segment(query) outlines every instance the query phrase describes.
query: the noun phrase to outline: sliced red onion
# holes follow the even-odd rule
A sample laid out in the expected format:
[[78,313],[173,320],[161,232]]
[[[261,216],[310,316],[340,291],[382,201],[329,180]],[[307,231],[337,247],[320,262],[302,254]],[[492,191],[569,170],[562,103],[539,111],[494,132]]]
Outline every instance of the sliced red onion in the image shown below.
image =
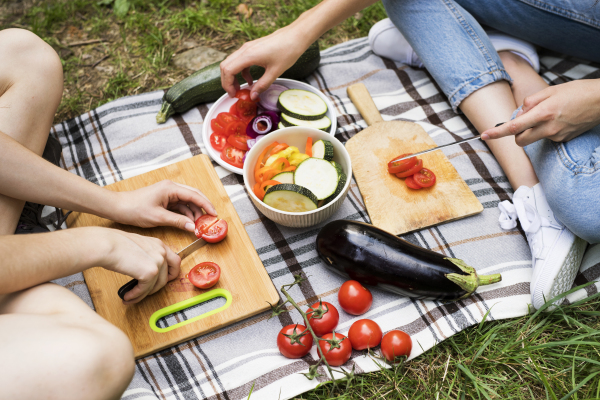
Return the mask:
[[[247,145],[250,150],[257,142],[257,139],[248,139],[247,141]],[[245,159],[245,156],[244,157]]]
[[272,84],[267,90],[260,94],[260,102],[261,106],[267,110],[278,111],[277,104],[280,93],[289,89],[282,85],[276,84]]
[[276,128],[278,123],[280,119],[276,112],[269,111],[265,111],[265,113],[257,116],[247,125],[246,131],[246,135],[252,138],[256,138],[257,136],[264,135],[270,132]]

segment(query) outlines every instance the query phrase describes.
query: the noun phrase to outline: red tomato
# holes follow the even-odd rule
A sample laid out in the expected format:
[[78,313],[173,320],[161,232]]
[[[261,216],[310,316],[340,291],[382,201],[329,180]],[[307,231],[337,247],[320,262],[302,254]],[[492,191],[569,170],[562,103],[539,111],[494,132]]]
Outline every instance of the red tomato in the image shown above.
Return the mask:
[[236,121],[240,121],[240,119],[234,114],[227,112],[222,112],[217,115],[216,119],[219,124],[220,125],[225,128],[226,127],[232,122]]
[[251,93],[249,89],[241,89],[243,90],[240,90],[236,93],[235,97],[241,100],[248,101],[252,101],[250,96],[250,92]]
[[245,136],[232,135],[227,138],[227,143],[236,148],[244,151],[248,151],[249,149],[247,144],[247,140],[251,138],[247,136]]
[[207,214],[205,214],[201,216],[195,221],[195,233],[198,238],[200,238],[204,232],[205,234],[207,229],[218,221],[218,217]]
[[277,345],[281,354],[288,358],[295,359],[300,358],[308,354],[313,344],[313,338],[311,334],[304,325],[292,324],[281,329],[277,336]]
[[339,347],[335,348],[328,342],[324,341],[319,341],[318,344],[326,359],[330,366],[340,366],[346,363],[350,358],[352,351],[352,346],[349,339],[345,336],[335,332],[335,339],[332,333],[328,333],[321,338],[328,340],[333,339],[341,340],[339,343]]
[[338,300],[341,308],[348,313],[354,315],[360,315],[366,313],[371,307],[373,298],[370,291],[362,286],[358,281],[352,280],[345,282],[340,288],[338,295]]
[[229,114],[233,115],[237,117],[239,117],[237,107],[237,101],[230,107],[229,112]]
[[361,319],[352,324],[348,333],[349,338],[353,349],[358,350],[371,349],[379,345],[382,339],[382,331],[377,323],[369,319]]
[[335,306],[327,302],[316,302],[306,312],[310,325],[317,336],[321,336],[334,330],[339,322],[339,313]]
[[221,218],[219,221],[207,228],[201,236],[206,242],[212,243],[216,243],[222,241],[226,237],[228,230],[228,225],[226,221]]
[[238,121],[233,121],[226,126],[224,134],[228,137],[232,135],[237,136],[245,136],[246,129],[246,125],[244,122],[237,120]]
[[428,169],[424,168],[418,172],[413,175],[413,178],[417,185],[421,186],[422,187],[430,187],[434,185],[436,181],[436,177],[434,173]]
[[418,159],[418,163],[409,169],[399,173],[395,173],[398,178],[403,178],[408,177],[412,175],[422,169],[423,163],[421,159]]
[[381,350],[383,355],[389,362],[393,362],[398,357],[406,355],[406,356],[410,356],[412,345],[412,341],[409,335],[402,331],[398,330],[394,330],[386,333],[381,342]]
[[410,176],[406,178],[405,182],[407,186],[408,187],[415,190],[422,189],[422,187],[416,183],[413,177],[414,176]]
[[219,152],[223,150],[227,144],[227,137],[217,132],[214,133],[210,135],[210,142],[213,148]]
[[251,101],[241,100],[241,99],[236,102],[237,114],[241,119],[246,119],[255,117],[257,113],[257,104]]
[[[407,170],[411,168],[418,163],[417,157],[413,157],[408,159],[400,161],[394,162],[390,161],[388,164],[388,172],[394,174],[399,173]],[[409,155],[413,153],[406,153],[394,158],[401,158]]]
[[221,159],[234,167],[243,168],[243,158],[246,152],[238,149],[232,146],[227,146],[222,150],[221,155]]
[[201,289],[207,289],[213,287],[218,281],[220,277],[221,271],[220,267],[216,263],[210,262],[204,262],[199,264],[192,268],[189,273],[188,278],[193,285]]
[[214,133],[223,134],[225,130],[225,126],[218,121],[217,119],[213,119],[212,121],[211,119],[211,127]]

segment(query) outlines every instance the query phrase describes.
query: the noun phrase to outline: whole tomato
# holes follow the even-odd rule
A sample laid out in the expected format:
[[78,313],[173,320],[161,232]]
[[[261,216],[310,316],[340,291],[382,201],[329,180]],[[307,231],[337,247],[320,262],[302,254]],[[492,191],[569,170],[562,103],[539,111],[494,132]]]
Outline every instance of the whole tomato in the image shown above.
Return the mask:
[[378,324],[372,320],[368,319],[361,319],[352,324],[348,333],[349,338],[353,349],[358,350],[363,350],[369,348],[371,349],[379,345],[382,339],[382,331]]
[[306,312],[310,325],[317,336],[322,336],[333,331],[337,326],[339,319],[339,313],[335,306],[330,303],[320,301],[313,304]]
[[404,355],[409,356],[412,348],[412,340],[408,334],[399,330],[394,330],[387,333],[383,338],[381,344],[381,350],[383,355],[389,362],[393,362],[396,358]]
[[360,284],[358,281],[352,280],[345,282],[340,288],[338,295],[338,300],[341,307],[346,312],[353,315],[360,315],[366,313],[371,307],[373,298],[371,292]]
[[311,349],[313,342],[313,338],[312,336],[305,326],[297,324],[292,324],[281,329],[277,336],[277,345],[281,354],[288,358],[295,359],[305,356]]
[[352,346],[349,339],[345,336],[336,332],[334,338],[334,333],[328,333],[321,338],[331,341],[332,343],[320,340],[318,344],[326,359],[330,366],[340,366],[346,363],[350,358],[352,351]]

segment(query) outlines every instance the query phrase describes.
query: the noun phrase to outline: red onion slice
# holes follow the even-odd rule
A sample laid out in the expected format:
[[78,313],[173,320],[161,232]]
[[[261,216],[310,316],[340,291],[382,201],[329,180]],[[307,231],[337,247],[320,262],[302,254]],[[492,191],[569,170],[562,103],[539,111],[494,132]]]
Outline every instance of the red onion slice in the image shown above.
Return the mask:
[[280,119],[278,114],[274,112],[270,111],[265,111],[265,113],[257,116],[247,125],[246,131],[246,135],[252,138],[256,138],[257,136],[264,135],[276,129],[278,123]]
[[289,89],[282,85],[276,84],[272,84],[267,90],[260,94],[260,105],[267,110],[274,111],[278,111],[277,104],[280,93]]

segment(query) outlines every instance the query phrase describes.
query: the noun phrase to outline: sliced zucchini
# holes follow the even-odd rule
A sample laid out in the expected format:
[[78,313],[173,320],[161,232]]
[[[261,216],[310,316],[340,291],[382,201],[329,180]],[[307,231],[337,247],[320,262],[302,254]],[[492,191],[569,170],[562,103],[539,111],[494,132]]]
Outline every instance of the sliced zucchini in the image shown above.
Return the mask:
[[282,129],[286,127],[287,126],[283,125],[284,124],[280,121],[277,127],[278,129]]
[[[286,183],[289,184],[293,184],[294,182],[294,173],[290,171],[286,171],[288,172],[282,172],[276,175],[271,178],[272,180],[280,182],[282,184]],[[265,189],[267,190],[273,186],[275,185],[267,185]]]
[[331,126],[331,120],[326,116],[318,120],[303,120],[295,118],[282,112],[281,117],[282,118],[280,123],[286,127],[293,126],[302,126],[309,127],[326,131],[328,131]]
[[330,162],[315,157],[307,159],[299,164],[297,168],[294,172],[294,183],[306,188],[316,195],[318,200],[322,200],[332,195],[335,191],[338,185],[339,177],[337,170]]
[[278,101],[278,108],[283,112],[292,117],[304,120],[318,120],[324,117],[328,109],[326,103],[316,94],[306,90],[296,89],[290,89],[280,93]]
[[318,200],[314,194],[309,189],[293,184],[277,184],[267,190],[263,200],[264,203],[272,207],[283,211],[294,212],[301,212],[313,210],[317,208]]
[[334,161],[331,161],[331,164],[335,167],[338,172],[339,176],[340,175],[343,173],[343,169],[340,164]]
[[339,179],[337,187],[334,193],[326,199],[325,198],[323,206],[333,201],[342,191],[346,183],[347,179],[347,175],[343,172],[341,172],[340,179]]
[[312,156],[316,158],[320,158],[329,161],[333,160],[334,151],[332,143],[328,141],[324,140],[319,140],[312,145]]

